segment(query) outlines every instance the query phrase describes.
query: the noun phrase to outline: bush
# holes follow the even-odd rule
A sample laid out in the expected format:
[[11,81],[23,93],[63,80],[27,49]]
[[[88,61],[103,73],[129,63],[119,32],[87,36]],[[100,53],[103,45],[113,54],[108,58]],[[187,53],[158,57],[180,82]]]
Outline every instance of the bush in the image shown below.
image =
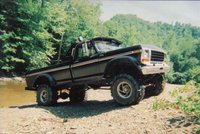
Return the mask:
[[167,74],[166,74],[165,78],[166,76],[166,80],[168,83],[175,84],[185,84],[187,82],[187,78],[185,74],[184,73],[176,72],[170,72]]
[[[189,81],[185,86],[180,87],[175,90],[171,92],[170,93],[171,96],[174,97],[178,96],[177,101],[178,102],[171,102],[167,100],[161,100],[154,102],[153,107],[154,110],[158,110],[160,109],[162,110],[172,108],[176,109],[180,109],[186,114],[188,114],[195,118],[191,121],[194,124],[199,124],[200,126],[200,83],[197,83],[193,81]],[[200,128],[197,128],[196,133],[198,133],[200,132]]]
[[158,100],[160,101],[156,101],[153,105],[153,109],[156,110],[162,109],[161,110],[173,108],[178,109],[180,108],[175,104],[177,103],[173,103],[169,101],[165,100]]
[[189,92],[189,94],[187,94],[187,97],[179,96],[178,99],[177,105],[179,105],[182,110],[186,113],[188,114],[192,114],[196,116],[197,118],[196,122],[199,123],[200,123],[200,88],[199,84],[196,84],[192,81],[191,81],[187,83],[184,88],[180,89],[180,93],[181,91],[184,92]]

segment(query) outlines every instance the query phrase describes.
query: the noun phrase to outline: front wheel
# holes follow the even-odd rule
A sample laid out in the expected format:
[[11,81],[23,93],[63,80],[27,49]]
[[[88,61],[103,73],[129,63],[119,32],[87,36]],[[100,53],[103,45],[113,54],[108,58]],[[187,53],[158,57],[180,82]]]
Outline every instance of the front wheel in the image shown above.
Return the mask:
[[165,83],[162,75],[157,76],[154,80],[153,79],[152,86],[147,87],[145,95],[146,94],[148,96],[158,96],[159,95],[164,91]]
[[111,88],[111,92],[113,97],[115,101],[121,105],[125,105],[124,106],[128,105],[137,104],[140,99],[139,98],[140,94],[139,96],[139,87],[140,89],[138,82],[130,75],[126,74],[123,74],[116,76],[113,81],[112,87]]
[[54,91],[49,85],[43,84],[41,85],[39,85],[37,89],[37,94],[36,98],[38,105],[44,106],[48,106],[56,103],[58,98],[57,97],[57,91]]

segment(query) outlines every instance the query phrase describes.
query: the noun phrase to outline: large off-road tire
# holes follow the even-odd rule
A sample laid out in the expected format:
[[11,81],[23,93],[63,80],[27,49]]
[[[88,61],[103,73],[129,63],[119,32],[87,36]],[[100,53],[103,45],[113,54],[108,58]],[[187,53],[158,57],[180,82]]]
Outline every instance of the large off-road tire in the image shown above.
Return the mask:
[[145,95],[145,88],[140,87],[139,94],[137,100],[135,104],[137,104],[142,100],[144,99]]
[[57,103],[58,96],[57,95],[57,91],[52,89],[49,85],[45,84],[40,84],[42,85],[39,85],[37,89],[37,93],[36,98],[38,105],[43,106],[49,106],[54,104]]
[[111,93],[115,101],[119,104],[125,106],[139,103],[140,99],[141,100],[139,92],[139,88],[140,88],[138,83],[131,75],[125,74],[122,74],[118,75],[114,78],[113,83],[111,89]]
[[156,77],[155,80],[153,80],[152,86],[147,87],[145,95],[146,93],[146,96],[157,96],[161,94],[164,90],[165,86],[165,83],[162,75],[160,75]]
[[78,103],[83,102],[86,98],[86,90],[85,86],[79,86],[75,87],[72,87],[69,94],[70,102],[73,103]]

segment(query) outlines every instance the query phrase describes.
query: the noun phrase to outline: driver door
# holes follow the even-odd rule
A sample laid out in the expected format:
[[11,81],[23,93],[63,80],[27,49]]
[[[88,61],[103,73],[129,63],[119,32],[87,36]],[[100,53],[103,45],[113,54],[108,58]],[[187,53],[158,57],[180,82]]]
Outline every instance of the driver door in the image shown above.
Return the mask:
[[75,83],[76,82],[93,81],[97,81],[99,80],[99,76],[100,70],[98,62],[98,55],[96,50],[93,45],[89,42],[87,42],[82,44],[81,44],[77,46],[75,50],[74,61],[72,65],[72,75]]

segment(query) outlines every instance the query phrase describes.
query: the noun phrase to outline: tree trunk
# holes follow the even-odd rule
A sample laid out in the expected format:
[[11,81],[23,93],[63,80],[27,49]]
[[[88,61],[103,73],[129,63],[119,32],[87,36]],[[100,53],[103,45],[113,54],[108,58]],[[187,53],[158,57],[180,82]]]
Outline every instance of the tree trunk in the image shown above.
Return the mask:
[[42,0],[41,7],[43,8],[45,5],[45,0]]
[[61,54],[61,50],[63,42],[63,39],[64,33],[62,33],[60,45],[59,47],[58,58],[57,60],[59,64]]

